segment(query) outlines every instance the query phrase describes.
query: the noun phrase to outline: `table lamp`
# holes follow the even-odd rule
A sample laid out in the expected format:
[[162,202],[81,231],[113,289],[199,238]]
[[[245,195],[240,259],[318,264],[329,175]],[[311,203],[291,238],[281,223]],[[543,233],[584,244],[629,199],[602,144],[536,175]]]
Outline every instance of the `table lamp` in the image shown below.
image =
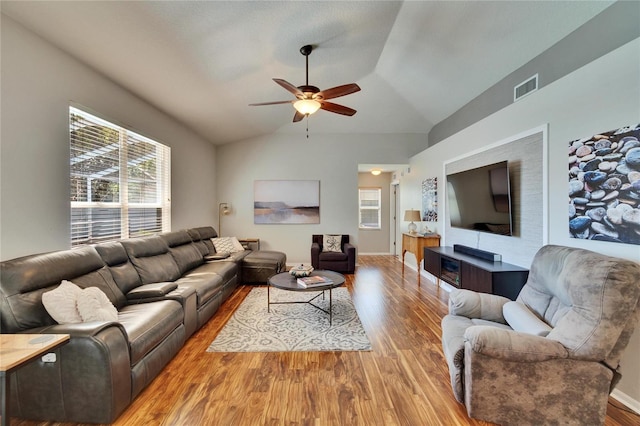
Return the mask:
[[420,222],[421,220],[420,210],[406,210],[404,216],[404,221],[408,221],[412,222],[408,225],[409,234],[416,234],[417,226],[414,222],[416,221]]

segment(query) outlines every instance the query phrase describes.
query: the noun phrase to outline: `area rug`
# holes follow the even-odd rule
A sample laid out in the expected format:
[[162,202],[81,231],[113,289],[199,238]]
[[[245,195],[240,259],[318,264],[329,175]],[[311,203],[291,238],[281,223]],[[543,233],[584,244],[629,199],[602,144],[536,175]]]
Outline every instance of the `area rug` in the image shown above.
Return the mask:
[[[272,305],[267,313],[267,289],[254,287],[209,347],[206,352],[274,352],[297,351],[371,351],[371,345],[363,328],[347,289],[341,287],[332,290],[333,304],[333,312],[332,325],[329,324],[329,315],[308,304],[290,304]],[[271,288],[271,302],[305,301],[312,298],[316,292],[293,292]],[[329,306],[329,292],[326,290],[324,300],[320,297],[313,302],[327,311]]]

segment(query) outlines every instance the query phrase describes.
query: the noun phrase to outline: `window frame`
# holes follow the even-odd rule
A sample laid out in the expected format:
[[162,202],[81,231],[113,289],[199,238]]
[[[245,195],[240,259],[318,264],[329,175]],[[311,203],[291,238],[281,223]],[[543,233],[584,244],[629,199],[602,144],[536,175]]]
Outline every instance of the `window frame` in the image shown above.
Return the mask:
[[[70,104],[69,109],[69,164],[70,242],[71,248],[170,231],[171,223],[171,148],[116,122],[107,120],[93,113]],[[92,200],[93,181],[111,182],[117,189],[117,199],[106,201]],[[91,134],[81,139],[73,135],[75,131],[93,126],[100,127],[117,132],[117,142],[112,142]],[[113,224],[109,231],[100,231],[100,218],[91,217],[96,209],[117,209],[118,213],[105,219]],[[74,169],[74,165],[95,159],[118,164],[107,166],[103,169],[80,170]],[[139,196],[153,200],[130,200],[129,191],[134,180],[140,189]],[[131,223],[131,216],[135,214],[134,210],[141,212],[144,221],[151,223],[155,219],[155,225]],[[134,172],[145,174],[144,167],[152,160],[152,169],[147,169],[144,179],[137,179],[130,175]],[[81,189],[76,188],[79,181],[81,186],[85,178],[87,183]],[[85,198],[81,202],[73,198]],[[116,175],[108,180],[107,175]],[[150,192],[147,188],[156,186]],[[91,220],[84,220],[85,214]],[[132,161],[128,159],[136,155]]]
[[[360,230],[382,230],[382,187],[358,187],[358,209],[359,217],[358,226]],[[377,226],[363,226],[363,210],[377,210]],[[363,206],[363,191],[377,191],[377,206]]]

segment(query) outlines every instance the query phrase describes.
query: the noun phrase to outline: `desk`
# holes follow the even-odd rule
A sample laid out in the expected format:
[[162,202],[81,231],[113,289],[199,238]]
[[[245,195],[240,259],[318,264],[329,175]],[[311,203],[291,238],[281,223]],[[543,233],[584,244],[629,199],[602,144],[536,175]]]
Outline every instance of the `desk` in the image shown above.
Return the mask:
[[415,234],[403,233],[402,244],[402,274],[404,274],[404,268],[405,264],[404,262],[406,251],[413,253],[416,258],[418,271],[418,283],[420,286],[420,273],[425,247],[438,247],[440,244],[440,236],[437,234],[429,234],[425,235]]
[[67,334],[0,334],[0,391],[2,394],[2,405],[1,409],[2,421],[2,426],[10,424],[9,404],[10,380],[10,373],[42,355],[53,350],[69,341],[70,336]]

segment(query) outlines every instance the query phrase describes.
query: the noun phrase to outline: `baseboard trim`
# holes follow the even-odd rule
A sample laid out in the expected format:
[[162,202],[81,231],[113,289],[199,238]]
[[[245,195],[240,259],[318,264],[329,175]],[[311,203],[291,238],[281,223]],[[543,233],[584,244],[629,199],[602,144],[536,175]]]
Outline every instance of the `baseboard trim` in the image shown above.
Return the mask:
[[618,389],[614,389],[611,395],[614,399],[640,415],[640,402],[634,399],[628,395],[623,392],[619,391]]

